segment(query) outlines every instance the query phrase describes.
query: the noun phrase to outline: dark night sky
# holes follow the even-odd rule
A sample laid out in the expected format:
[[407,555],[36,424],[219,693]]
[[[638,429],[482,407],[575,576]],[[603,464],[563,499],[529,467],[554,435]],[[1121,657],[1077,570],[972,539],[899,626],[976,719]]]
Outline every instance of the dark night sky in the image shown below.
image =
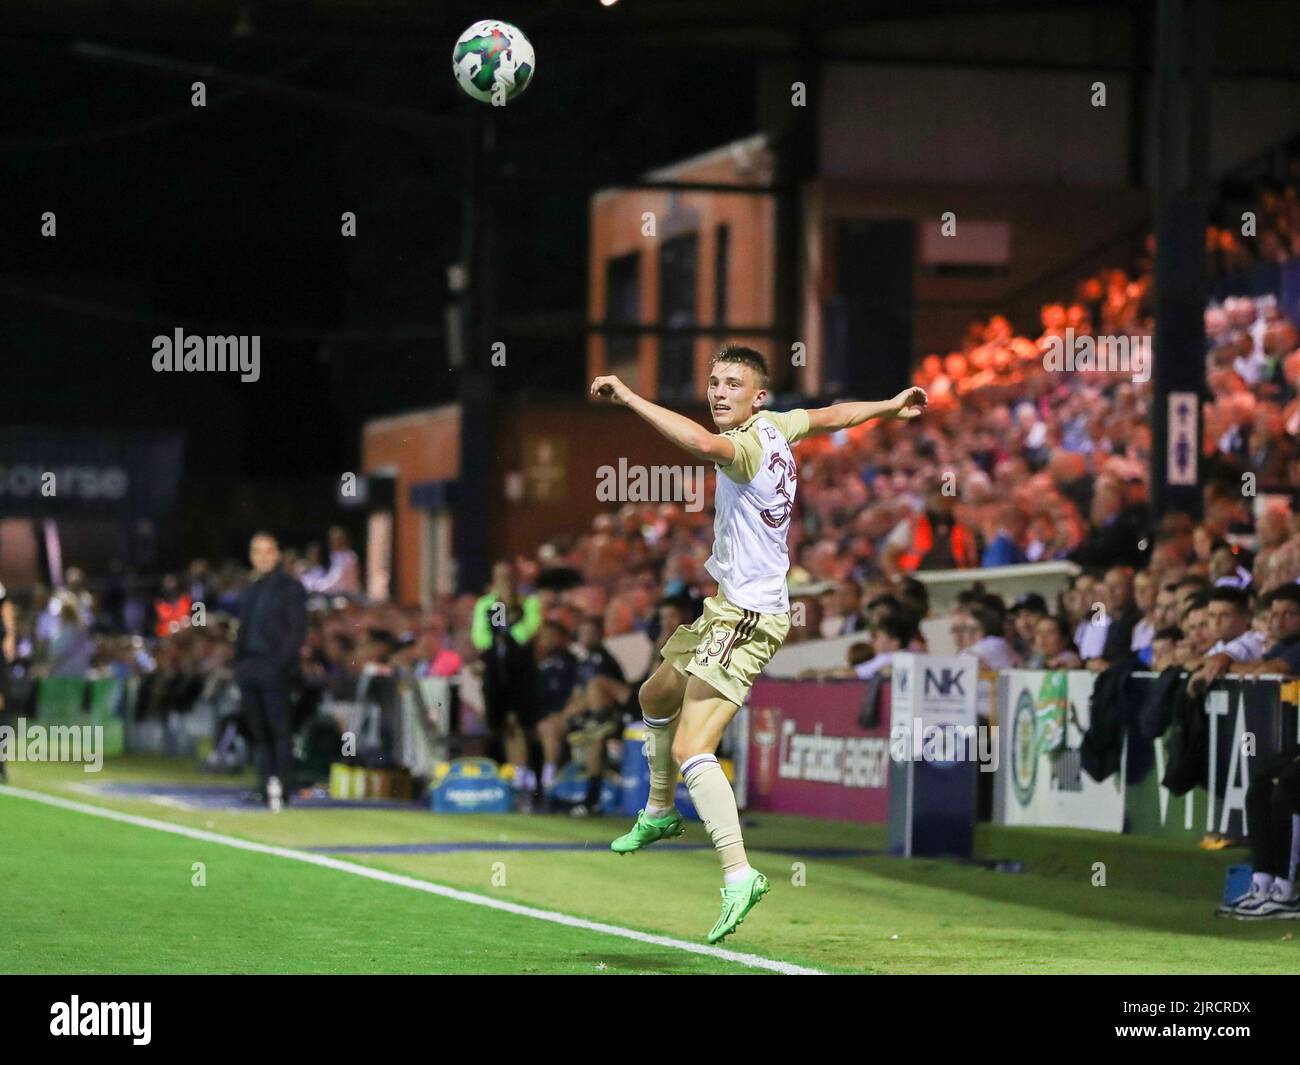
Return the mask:
[[[91,60],[68,51],[69,34],[50,32],[0,40],[7,97],[0,120],[0,185],[7,237],[0,249],[0,319],[4,321],[2,418],[6,424],[187,429],[187,475],[331,475],[355,458],[363,418],[454,398],[441,338],[323,343],[295,332],[443,327],[446,266],[459,256],[460,133],[428,141],[411,133],[233,90],[213,79],[206,110],[189,107],[190,76]],[[569,312],[577,321],[585,314],[588,184],[631,175],[754,131],[755,64],[738,53],[701,63],[697,54],[637,48],[619,37],[553,34],[519,16],[538,52],[538,76],[526,95],[499,116],[497,164],[517,174],[574,177],[569,186],[503,183],[497,246],[501,313]],[[449,4],[445,31],[428,50],[322,47],[315,43],[196,35],[178,18],[171,38],[85,35],[127,49],[261,75],[284,69],[283,81],[378,105],[462,116],[480,105],[461,97],[449,69],[455,35],[483,12]],[[159,375],[151,369],[153,335],[180,327],[207,327],[262,335],[262,381],[250,385],[203,375]],[[578,389],[583,375],[581,340],[534,341],[512,373],[514,387]],[[95,315],[12,295],[12,285],[110,309]],[[358,236],[348,241],[338,232],[343,210],[358,212]],[[40,238],[40,214],[57,212],[58,238]],[[137,127],[121,136],[99,136],[118,127]],[[492,13],[510,19],[509,3]],[[66,139],[72,146],[37,148]]]

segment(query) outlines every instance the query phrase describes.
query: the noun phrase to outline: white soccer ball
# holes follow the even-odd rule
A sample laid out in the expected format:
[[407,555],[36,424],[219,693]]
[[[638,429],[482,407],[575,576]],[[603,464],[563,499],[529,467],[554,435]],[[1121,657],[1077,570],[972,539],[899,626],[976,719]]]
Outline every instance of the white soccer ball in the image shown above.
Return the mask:
[[469,95],[477,100],[502,106],[521,95],[531,82],[535,69],[535,52],[526,36],[516,26],[496,20],[483,20],[472,25],[457,39],[453,54],[453,71],[459,85]]

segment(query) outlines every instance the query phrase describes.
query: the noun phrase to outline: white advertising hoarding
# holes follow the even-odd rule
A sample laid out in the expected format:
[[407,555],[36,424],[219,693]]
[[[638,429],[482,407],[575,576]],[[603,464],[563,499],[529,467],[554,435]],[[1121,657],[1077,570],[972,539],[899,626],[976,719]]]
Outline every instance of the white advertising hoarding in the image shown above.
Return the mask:
[[1121,833],[1124,822],[1123,770],[1098,784],[1081,767],[1080,745],[1089,723],[1089,702],[1096,675],[1088,671],[1004,671],[999,680],[998,711],[1001,754],[995,800],[996,822],[1007,825],[1082,828]]

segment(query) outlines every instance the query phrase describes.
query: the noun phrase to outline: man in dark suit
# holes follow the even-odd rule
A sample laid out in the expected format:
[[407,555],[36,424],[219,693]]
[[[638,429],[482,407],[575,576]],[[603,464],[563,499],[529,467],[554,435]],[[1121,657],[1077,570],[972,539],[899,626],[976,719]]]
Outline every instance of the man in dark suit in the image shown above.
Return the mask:
[[240,686],[242,712],[254,742],[255,761],[267,804],[273,812],[278,812],[292,787],[292,731],[291,692],[299,670],[299,653],[304,640],[306,620],[306,592],[300,582],[280,568],[281,555],[276,537],[261,531],[250,540],[250,558],[256,577],[240,596],[238,612],[240,623],[236,643],[235,674]]

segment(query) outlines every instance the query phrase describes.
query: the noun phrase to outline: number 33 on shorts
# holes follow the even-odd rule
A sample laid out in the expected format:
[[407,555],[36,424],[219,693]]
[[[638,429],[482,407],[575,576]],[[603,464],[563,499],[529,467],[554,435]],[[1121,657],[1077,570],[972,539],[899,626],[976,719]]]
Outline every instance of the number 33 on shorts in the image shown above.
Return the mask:
[[715,659],[722,654],[733,634],[733,630],[729,627],[716,625],[710,631],[709,638],[701,642],[697,653],[696,660],[700,665],[708,665],[711,659]]

